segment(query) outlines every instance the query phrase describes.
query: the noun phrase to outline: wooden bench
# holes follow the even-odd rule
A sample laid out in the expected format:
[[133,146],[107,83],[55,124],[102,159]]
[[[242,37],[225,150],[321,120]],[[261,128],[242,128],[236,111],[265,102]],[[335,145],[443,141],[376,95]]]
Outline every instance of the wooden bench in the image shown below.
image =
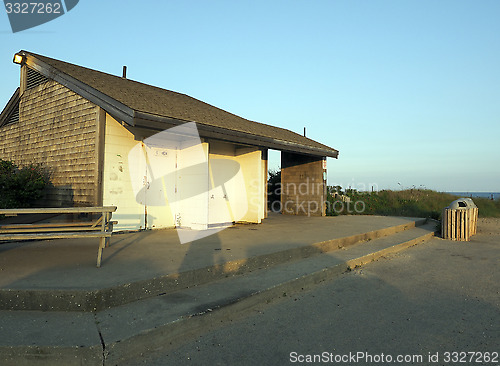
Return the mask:
[[0,240],[23,240],[38,239],[81,238],[96,237],[100,238],[97,260],[97,267],[101,266],[102,249],[107,246],[113,230],[113,226],[116,222],[111,221],[112,212],[116,211],[116,206],[109,206],[105,207],[83,207],[61,208],[34,208],[12,209],[0,209],[0,215],[11,216],[15,216],[25,214],[50,214],[55,215],[78,214],[98,214],[97,220],[70,222],[55,222],[27,224],[0,224]]

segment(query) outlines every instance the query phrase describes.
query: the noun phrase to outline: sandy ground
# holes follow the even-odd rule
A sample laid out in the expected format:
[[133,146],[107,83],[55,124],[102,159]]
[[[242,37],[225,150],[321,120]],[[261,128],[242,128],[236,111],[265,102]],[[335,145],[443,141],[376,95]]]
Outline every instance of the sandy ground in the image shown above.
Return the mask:
[[486,236],[499,235],[500,237],[500,218],[480,218],[478,222],[478,229],[477,234],[480,235],[488,235]]

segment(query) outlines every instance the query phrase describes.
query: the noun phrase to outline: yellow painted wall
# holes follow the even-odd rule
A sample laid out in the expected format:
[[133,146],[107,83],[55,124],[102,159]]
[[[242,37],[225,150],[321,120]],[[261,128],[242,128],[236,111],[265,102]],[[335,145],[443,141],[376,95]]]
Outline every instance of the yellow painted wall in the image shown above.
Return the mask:
[[[245,222],[260,223],[265,216],[265,186],[264,182],[267,177],[261,151],[256,148],[237,148],[232,144],[216,142],[205,143],[189,148],[171,150],[145,146],[141,141],[136,141],[133,134],[110,116],[106,115],[103,185],[103,204],[119,207],[112,217],[118,221],[116,231],[133,229],[174,227],[180,222],[181,226],[196,229],[206,229],[208,224],[224,222]],[[208,158],[209,164],[208,172],[202,165]]]
[[247,205],[248,209],[246,213],[239,221],[257,223],[261,223],[261,221],[264,217],[264,196],[263,198],[264,187],[262,183],[262,152],[257,149],[245,148],[236,150],[236,161],[240,163],[241,168],[243,175],[245,184]]
[[[106,114],[106,123],[103,182],[103,204],[119,207],[113,215],[113,219],[117,219],[118,223],[115,227],[117,231],[124,230],[134,230],[146,228],[174,227],[174,222],[169,205],[157,205],[163,201],[145,191],[146,184],[162,184],[162,180],[153,183],[151,173],[146,167],[145,148],[141,141],[134,140],[134,135],[108,114]],[[156,205],[148,205],[148,202],[155,202]],[[146,224],[146,209],[148,218]]]
[[114,227],[117,231],[124,230],[136,230],[145,228],[145,217],[143,205],[137,202],[133,189],[130,177],[130,170],[128,162],[128,153],[135,147],[141,145],[141,142],[134,140],[134,135],[126,129],[110,115],[106,114],[105,142],[104,157],[103,184],[103,205],[108,206],[118,206],[117,210],[113,215],[113,219],[117,220],[118,224]]
[[[261,151],[256,148],[246,147],[237,147],[232,144],[211,141],[209,159],[211,167],[212,190],[209,194],[210,198],[208,202],[212,202],[212,196],[219,197],[225,194],[227,195],[226,209],[227,215],[217,213],[209,212],[211,225],[222,220],[226,217],[226,221],[260,223],[264,216],[264,188],[262,181],[263,165]],[[234,166],[231,162],[237,163],[239,166],[238,172],[234,175]],[[212,206],[220,208],[220,203]],[[214,219],[216,215],[218,220]],[[220,169],[223,170],[221,174]]]

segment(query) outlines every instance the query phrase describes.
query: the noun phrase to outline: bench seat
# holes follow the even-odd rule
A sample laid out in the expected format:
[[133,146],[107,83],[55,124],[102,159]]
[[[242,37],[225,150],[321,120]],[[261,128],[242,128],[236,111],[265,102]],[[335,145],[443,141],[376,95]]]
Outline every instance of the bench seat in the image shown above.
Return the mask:
[[113,230],[113,225],[117,223],[116,221],[111,221],[112,212],[116,211],[116,206],[110,206],[106,207],[84,207],[50,208],[0,209],[0,215],[10,216],[14,216],[30,214],[53,214],[57,215],[90,213],[101,215],[96,221],[76,222],[56,222],[29,224],[23,223],[16,224],[8,223],[0,226],[0,241],[11,240],[17,241],[24,240],[36,240],[78,238],[100,238],[97,260],[97,267],[100,267],[101,263],[102,251],[106,247]]
[[110,232],[103,232],[98,231],[94,232],[62,232],[60,233],[56,232],[38,233],[4,234],[0,234],[0,240],[23,240],[38,239],[42,240],[49,239],[78,238],[95,237],[111,237],[112,233]]

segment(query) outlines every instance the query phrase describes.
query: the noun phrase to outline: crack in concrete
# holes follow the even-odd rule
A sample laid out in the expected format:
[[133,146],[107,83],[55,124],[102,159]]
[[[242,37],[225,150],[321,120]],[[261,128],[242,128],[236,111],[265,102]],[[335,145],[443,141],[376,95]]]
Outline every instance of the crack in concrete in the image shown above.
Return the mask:
[[101,344],[102,348],[102,365],[105,366],[106,356],[106,345],[103,338],[100,327],[99,326],[99,322],[97,319],[97,313],[95,312],[93,312],[95,324],[97,329]]

